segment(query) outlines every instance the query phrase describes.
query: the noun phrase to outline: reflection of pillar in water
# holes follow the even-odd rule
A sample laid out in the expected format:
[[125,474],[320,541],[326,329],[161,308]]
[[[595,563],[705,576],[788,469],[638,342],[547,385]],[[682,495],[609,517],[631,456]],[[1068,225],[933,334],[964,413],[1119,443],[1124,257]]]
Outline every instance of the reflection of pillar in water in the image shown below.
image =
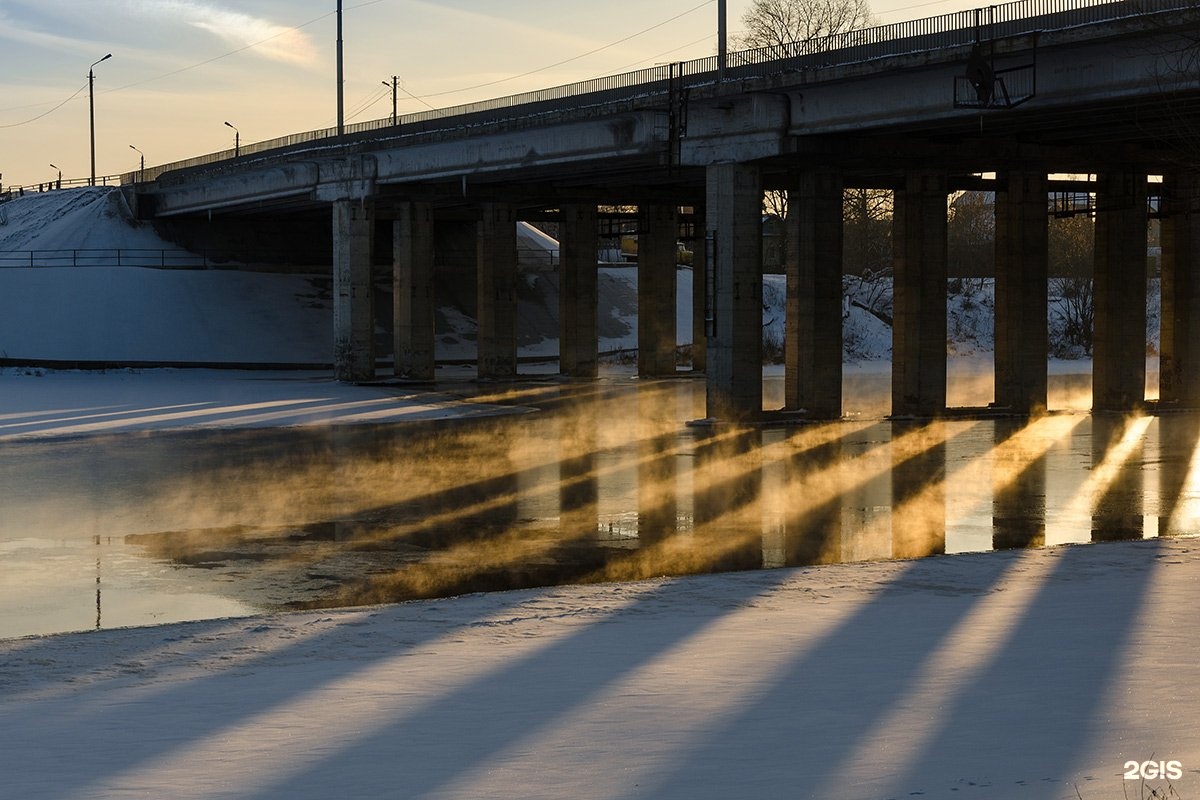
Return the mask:
[[1023,420],[998,419],[994,422],[993,477],[993,549],[1005,549],[1043,546],[1045,541],[1046,489],[1047,467],[1045,454],[1028,461],[1026,455],[1000,446],[1024,429],[1027,423]]
[[1158,418],[1161,511],[1158,528],[1160,535],[1192,535],[1200,533],[1200,476],[1192,470],[1197,463],[1196,449],[1200,446],[1200,415],[1190,414],[1164,414]]
[[785,541],[785,565],[790,566],[837,563],[842,559],[842,518],[845,496],[840,489],[831,493],[825,487],[814,482],[833,480],[837,466],[844,456],[843,439],[836,439],[789,455],[785,463],[787,475],[787,494],[790,500],[784,519]]
[[696,546],[705,549],[701,556],[711,571],[761,568],[763,564],[762,454],[762,431],[757,429],[733,432],[726,428],[718,428],[706,436],[698,433],[695,453],[694,504]]
[[677,529],[677,433],[673,425],[664,425],[663,414],[672,391],[661,384],[649,384],[638,389],[637,396],[638,417],[637,486],[638,537],[644,543],[660,541],[674,535]]
[[946,509],[944,484],[946,461],[946,446],[944,433],[940,423],[931,423],[918,430],[912,446],[897,447],[895,442],[908,426],[894,421],[893,425],[892,504],[892,557],[897,558],[916,558],[945,552]]
[[593,402],[585,400],[580,409],[561,420],[560,437],[562,455],[559,462],[559,494],[561,533],[564,539],[584,538],[595,534],[598,527],[598,504],[599,490],[597,474],[597,421]]
[[[1112,464],[1112,479],[1094,501],[1092,521],[1092,541],[1110,541],[1143,538],[1143,481],[1142,466],[1144,451],[1144,442],[1140,437],[1120,463]],[[1093,414],[1092,419],[1092,458],[1093,474],[1097,474],[1098,469],[1122,440],[1128,429],[1129,420],[1120,416]]]

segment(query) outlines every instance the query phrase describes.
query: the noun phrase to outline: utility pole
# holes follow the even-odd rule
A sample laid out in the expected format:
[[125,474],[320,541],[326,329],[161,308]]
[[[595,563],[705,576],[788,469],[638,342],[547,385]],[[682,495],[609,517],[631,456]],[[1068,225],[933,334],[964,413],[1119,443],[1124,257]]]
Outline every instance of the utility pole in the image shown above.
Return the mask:
[[718,0],[718,79],[720,83],[725,80],[727,64],[727,0]]
[[385,81],[381,82],[386,86],[391,86],[392,92],[392,123],[394,127],[398,124],[397,107],[397,98],[398,76],[392,76],[391,82]]
[[336,44],[337,74],[337,134],[340,139],[344,134],[344,84],[343,61],[343,41],[342,0],[337,0],[337,40]]

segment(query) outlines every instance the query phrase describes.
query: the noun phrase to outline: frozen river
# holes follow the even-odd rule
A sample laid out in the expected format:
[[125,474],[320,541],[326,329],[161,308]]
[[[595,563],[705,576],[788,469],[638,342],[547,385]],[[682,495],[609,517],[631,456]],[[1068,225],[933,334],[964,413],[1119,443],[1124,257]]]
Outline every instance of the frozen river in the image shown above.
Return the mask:
[[[459,421],[319,428],[147,433],[6,442],[0,450],[0,608],[0,637],[201,619],[276,609],[361,604],[562,583],[583,583],[678,574],[904,558],[994,549],[1187,534],[1200,532],[1200,479],[1194,466],[1200,416],[1118,417],[1066,411],[1028,423],[1009,419],[952,418],[931,422],[886,421],[880,415],[888,376],[869,374],[847,384],[848,418],[838,423],[750,428],[688,426],[704,414],[704,382],[612,379],[584,385],[534,382],[472,399],[537,408],[539,412]],[[1074,405],[1087,377],[1058,376],[1052,384],[1052,408]],[[952,402],[971,403],[978,388],[962,381],[951,393]],[[767,379],[767,405],[782,392],[778,380]]]

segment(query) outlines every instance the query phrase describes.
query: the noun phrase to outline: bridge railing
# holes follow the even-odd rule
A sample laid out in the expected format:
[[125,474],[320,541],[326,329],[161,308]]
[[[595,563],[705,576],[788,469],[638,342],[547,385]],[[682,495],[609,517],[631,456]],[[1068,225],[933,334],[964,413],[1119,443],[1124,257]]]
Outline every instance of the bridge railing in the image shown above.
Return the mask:
[[[784,72],[848,65],[888,57],[970,45],[978,41],[1067,28],[1159,12],[1195,9],[1195,0],[1016,0],[1004,4],[851,31],[791,44],[733,52],[727,56],[726,80],[736,80],[766,77]],[[717,56],[660,66],[440,109],[417,112],[398,117],[394,125],[392,116],[344,126],[348,138],[396,137],[492,123],[555,111],[627,102],[667,95],[673,82],[685,90],[713,84],[719,79]],[[199,166],[317,143],[330,146],[339,144],[336,128],[323,128],[240,146],[240,153],[226,150],[123,174],[122,183],[152,180],[167,172]]]

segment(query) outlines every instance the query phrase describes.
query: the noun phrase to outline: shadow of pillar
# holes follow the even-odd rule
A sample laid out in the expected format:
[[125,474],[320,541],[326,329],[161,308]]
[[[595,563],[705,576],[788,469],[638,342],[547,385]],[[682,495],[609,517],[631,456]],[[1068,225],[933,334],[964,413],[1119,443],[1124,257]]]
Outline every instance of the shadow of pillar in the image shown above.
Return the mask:
[[993,526],[992,547],[997,550],[1044,546],[1046,534],[1046,497],[1047,463],[1045,454],[1028,461],[1020,451],[1015,453],[999,447],[1025,428],[1027,422],[1010,419],[997,419],[994,424],[993,477]]
[[[1142,538],[1144,529],[1143,512],[1144,503],[1143,494],[1144,485],[1142,467],[1144,452],[1144,440],[1139,440],[1129,452],[1124,461],[1116,466],[1113,479],[1094,502],[1092,518],[1092,541],[1116,541]],[[1092,415],[1092,464],[1094,470],[1104,462],[1110,451],[1120,443],[1127,429],[1128,421],[1125,417],[1106,415]]]
[[659,542],[674,536],[677,531],[678,504],[676,451],[678,434],[674,426],[665,424],[662,418],[667,406],[668,391],[660,384],[652,383],[638,388],[637,397],[638,416],[637,421],[637,503],[638,537],[643,544]]
[[592,403],[585,402],[579,410],[560,420],[560,450],[563,454],[559,462],[559,499],[561,536],[565,539],[594,537],[599,525],[599,485],[597,473],[597,420]]

